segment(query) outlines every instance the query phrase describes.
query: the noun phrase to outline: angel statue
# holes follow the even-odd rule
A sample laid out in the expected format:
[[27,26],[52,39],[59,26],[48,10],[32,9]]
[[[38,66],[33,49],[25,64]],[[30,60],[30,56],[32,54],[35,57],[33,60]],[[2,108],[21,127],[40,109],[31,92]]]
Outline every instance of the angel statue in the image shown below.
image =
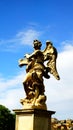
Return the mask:
[[[25,65],[26,65],[26,73],[25,77],[23,81],[23,86],[26,94],[26,98],[20,100],[20,101],[22,104],[24,109],[31,108],[35,108],[42,109],[46,110],[47,108],[45,101],[46,103],[46,97],[44,93],[45,91],[44,82],[44,78],[50,79],[50,75],[48,73],[52,74],[58,81],[60,78],[58,73],[57,70],[56,66],[57,52],[56,48],[53,46],[52,42],[48,40],[47,42],[46,40],[46,46],[45,50],[41,51],[41,49],[42,43],[38,40],[34,40],[33,43],[34,52],[31,54],[26,54],[23,59],[20,59],[19,62],[19,66],[21,67]],[[46,60],[47,62],[45,62]],[[46,63],[46,65],[44,64]]]

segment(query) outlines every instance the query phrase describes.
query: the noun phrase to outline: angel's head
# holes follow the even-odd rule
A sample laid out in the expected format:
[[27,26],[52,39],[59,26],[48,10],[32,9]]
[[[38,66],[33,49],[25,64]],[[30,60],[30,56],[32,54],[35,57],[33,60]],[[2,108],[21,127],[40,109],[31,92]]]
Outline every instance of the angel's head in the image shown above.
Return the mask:
[[40,49],[42,44],[41,43],[40,41],[36,40],[35,41],[34,39],[33,44],[34,49]]

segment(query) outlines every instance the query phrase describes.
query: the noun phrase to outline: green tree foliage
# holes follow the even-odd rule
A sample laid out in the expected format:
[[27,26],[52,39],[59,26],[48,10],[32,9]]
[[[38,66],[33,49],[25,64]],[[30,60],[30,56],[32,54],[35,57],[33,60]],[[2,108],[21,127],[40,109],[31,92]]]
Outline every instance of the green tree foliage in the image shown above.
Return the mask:
[[15,130],[15,114],[12,114],[9,109],[2,105],[0,105],[0,130]]

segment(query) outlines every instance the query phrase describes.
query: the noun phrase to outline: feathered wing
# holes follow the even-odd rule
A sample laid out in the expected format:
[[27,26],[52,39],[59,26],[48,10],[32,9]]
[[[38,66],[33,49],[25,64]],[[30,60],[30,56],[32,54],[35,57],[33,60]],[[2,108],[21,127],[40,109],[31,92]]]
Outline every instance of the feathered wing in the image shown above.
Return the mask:
[[57,51],[55,47],[52,46],[54,45],[50,45],[50,47],[48,44],[43,52],[44,56],[44,60],[49,62],[47,62],[47,66],[48,70],[47,68],[48,72],[50,72],[58,81],[60,79],[59,75],[57,71],[56,64],[57,55]]

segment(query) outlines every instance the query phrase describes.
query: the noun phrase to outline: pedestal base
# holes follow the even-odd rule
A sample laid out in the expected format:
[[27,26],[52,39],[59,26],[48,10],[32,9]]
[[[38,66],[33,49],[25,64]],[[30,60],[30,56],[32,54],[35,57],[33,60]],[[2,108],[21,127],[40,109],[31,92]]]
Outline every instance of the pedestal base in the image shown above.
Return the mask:
[[56,113],[54,111],[50,111],[38,109],[20,109],[18,110],[19,109],[13,111],[16,113],[16,126],[15,130],[51,130],[51,115]]

